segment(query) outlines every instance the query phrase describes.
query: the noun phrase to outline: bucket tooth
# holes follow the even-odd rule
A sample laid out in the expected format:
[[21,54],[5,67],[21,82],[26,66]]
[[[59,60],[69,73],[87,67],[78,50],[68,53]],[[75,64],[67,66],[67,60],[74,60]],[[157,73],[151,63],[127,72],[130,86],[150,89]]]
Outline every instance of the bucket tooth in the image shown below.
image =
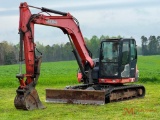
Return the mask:
[[46,89],[46,102],[55,103],[69,103],[74,104],[72,103],[77,104],[95,104],[99,105],[101,104],[105,104],[105,91],[95,90],[87,90],[71,89],[64,90],[52,89]]

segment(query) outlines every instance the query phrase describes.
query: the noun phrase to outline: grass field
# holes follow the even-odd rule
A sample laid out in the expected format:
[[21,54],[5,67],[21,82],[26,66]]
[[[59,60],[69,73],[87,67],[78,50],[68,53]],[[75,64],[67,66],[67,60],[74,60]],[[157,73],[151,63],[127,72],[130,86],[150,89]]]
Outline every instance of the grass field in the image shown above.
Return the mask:
[[138,99],[127,101],[107,104],[98,106],[96,105],[89,105],[57,104],[53,104],[45,103],[45,88],[63,88],[67,85],[77,84],[76,75],[77,70],[77,66],[76,61],[58,62],[42,63],[40,79],[38,85],[35,87],[38,91],[42,103],[48,108],[41,110],[26,111],[20,110],[16,110],[14,107],[13,101],[16,94],[16,90],[19,84],[15,76],[18,71],[18,65],[0,66],[0,120],[59,120],[93,120],[97,119],[102,120],[110,119],[117,120],[144,120],[148,119],[155,120],[160,120],[160,56],[138,56],[138,64],[140,75],[139,82],[135,84],[143,84],[146,89],[146,96],[142,99]]

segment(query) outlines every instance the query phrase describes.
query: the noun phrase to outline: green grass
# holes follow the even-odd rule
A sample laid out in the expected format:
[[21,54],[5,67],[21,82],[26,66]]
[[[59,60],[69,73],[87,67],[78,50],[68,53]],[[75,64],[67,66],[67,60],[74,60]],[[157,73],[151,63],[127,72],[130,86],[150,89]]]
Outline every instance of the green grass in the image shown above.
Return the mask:
[[138,59],[138,67],[140,75],[140,77],[139,81],[145,83],[160,83],[160,55],[156,55],[158,56],[139,56]]
[[142,99],[137,99],[133,100],[107,104],[98,106],[96,105],[86,105],[64,104],[53,104],[45,103],[45,88],[63,88],[67,85],[77,84],[76,76],[77,70],[77,66],[76,61],[58,62],[42,63],[40,79],[38,84],[36,87],[42,102],[47,108],[43,110],[36,110],[30,111],[16,110],[13,102],[16,94],[16,90],[19,84],[15,76],[18,71],[18,65],[0,66],[0,120],[45,120],[93,120],[97,119],[102,120],[110,119],[117,120],[144,120],[148,119],[155,120],[159,120],[160,118],[159,113],[160,115],[160,56],[139,56],[138,63],[138,67],[140,72],[140,76],[138,84],[143,84],[146,89],[146,96]]

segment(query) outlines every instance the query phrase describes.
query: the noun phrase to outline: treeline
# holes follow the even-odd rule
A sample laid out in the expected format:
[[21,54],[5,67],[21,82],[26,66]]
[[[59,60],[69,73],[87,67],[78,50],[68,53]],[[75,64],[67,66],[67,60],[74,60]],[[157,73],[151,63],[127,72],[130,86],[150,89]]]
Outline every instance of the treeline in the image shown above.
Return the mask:
[[148,37],[143,36],[141,37],[142,43],[142,47],[141,45],[142,49],[142,55],[158,55],[159,54],[160,56],[160,36],[155,37],[157,36],[151,36],[147,38]]
[[18,47],[20,46],[14,45],[13,44],[6,42],[8,41],[4,41],[0,43],[0,65],[14,64],[17,63],[18,59],[18,54],[19,52]]
[[[46,45],[46,46],[41,43],[37,42],[36,43],[36,49],[37,47],[36,53],[37,55],[41,53],[37,52],[39,51],[41,52],[43,57],[42,61],[45,62],[58,61],[62,61],[75,60],[75,57],[73,53],[72,52],[72,48],[70,42],[68,42],[64,44],[60,44]],[[5,65],[18,63],[19,59],[19,44],[15,45],[12,44],[7,42],[8,41],[4,41],[0,43],[0,65]],[[121,38],[121,36],[111,37],[102,35],[99,39],[97,36],[92,36],[92,38],[91,39],[85,38],[85,40],[87,47],[92,53],[92,57],[94,58],[99,57],[99,51],[100,42],[102,39],[115,38]]]
[[[72,48],[70,43],[68,42],[64,44],[60,44],[46,45],[46,46],[41,43],[37,42],[36,43],[36,48],[37,48],[36,52],[37,56],[39,53],[40,55],[39,50],[42,54],[43,58],[43,62],[63,61],[74,60],[75,60],[75,58],[72,52]],[[5,65],[18,63],[19,59],[19,44],[15,45],[12,44],[7,42],[8,41],[4,41],[0,43],[0,65]],[[142,47],[138,46],[138,54],[148,55],[155,54],[159,54],[160,52],[160,37],[150,36],[148,40],[147,38],[143,36],[141,37],[142,41]],[[121,36],[117,36],[113,37],[105,36],[98,37],[94,35],[92,38],[88,39],[89,38],[85,38],[85,42],[87,47],[91,52],[92,53],[92,57],[95,58],[99,57],[99,49],[101,40],[105,39],[114,38],[122,38]]]

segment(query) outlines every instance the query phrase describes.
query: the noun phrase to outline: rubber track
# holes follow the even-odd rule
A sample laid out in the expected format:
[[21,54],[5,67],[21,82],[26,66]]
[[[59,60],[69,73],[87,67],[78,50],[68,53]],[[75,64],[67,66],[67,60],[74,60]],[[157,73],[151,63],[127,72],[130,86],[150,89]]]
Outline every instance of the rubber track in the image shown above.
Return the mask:
[[[145,87],[142,85],[125,85],[123,86],[115,87],[109,90],[110,91],[106,93],[106,103],[111,102],[116,102],[129,100],[137,98],[143,98],[145,95]],[[117,93],[114,91],[118,91],[118,92],[122,90],[126,90],[129,89],[130,90],[131,89],[137,91],[137,87],[138,88],[142,89],[142,95],[138,96],[131,96],[126,99],[122,98],[112,101],[109,100],[112,93]]]

